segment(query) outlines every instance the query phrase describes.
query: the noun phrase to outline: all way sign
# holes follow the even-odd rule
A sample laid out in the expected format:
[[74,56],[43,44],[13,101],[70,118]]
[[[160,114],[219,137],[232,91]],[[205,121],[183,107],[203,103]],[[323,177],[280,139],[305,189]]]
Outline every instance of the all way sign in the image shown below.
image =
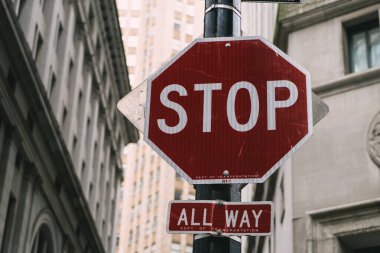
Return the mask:
[[169,205],[167,225],[167,232],[170,233],[208,234],[227,235],[270,235],[272,230],[273,222],[273,210],[271,202],[233,202],[211,201],[171,201]]

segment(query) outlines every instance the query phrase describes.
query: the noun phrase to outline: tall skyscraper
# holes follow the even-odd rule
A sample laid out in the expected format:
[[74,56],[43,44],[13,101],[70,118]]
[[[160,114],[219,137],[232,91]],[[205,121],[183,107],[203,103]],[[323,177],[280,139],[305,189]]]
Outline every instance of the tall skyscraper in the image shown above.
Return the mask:
[[[168,165],[143,142],[139,141],[137,145],[130,145],[126,148],[127,152],[124,161],[124,179],[120,201],[118,245],[116,253],[134,252],[169,252],[192,253],[192,235],[170,235],[166,233],[166,222],[167,208],[169,201],[176,199],[194,199],[195,192],[193,187],[185,182]],[[192,0],[117,0],[128,67],[132,86],[136,86],[193,40],[197,37],[202,36],[203,30],[204,1]]]
[[14,0],[0,1],[0,253],[62,253],[82,252],[102,253],[114,251],[115,213],[117,196],[122,174],[120,152],[123,146],[138,139],[137,132],[116,110],[116,102],[130,90],[115,2],[102,0],[86,1],[43,0],[37,1]]
[[117,0],[120,18],[120,22],[123,35],[123,40],[127,57],[127,62],[132,86],[135,87],[156,70],[165,62],[175,55],[195,38],[203,35],[203,25],[204,1],[192,0],[143,0],[139,1],[133,0]]

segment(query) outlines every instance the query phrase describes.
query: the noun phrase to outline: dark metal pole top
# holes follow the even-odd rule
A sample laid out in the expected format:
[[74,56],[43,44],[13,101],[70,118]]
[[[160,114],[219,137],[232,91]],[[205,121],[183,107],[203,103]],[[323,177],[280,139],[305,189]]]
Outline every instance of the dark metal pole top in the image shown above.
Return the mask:
[[205,5],[204,30],[204,37],[235,37],[241,35],[241,17],[240,13],[241,5],[241,0],[206,0]]

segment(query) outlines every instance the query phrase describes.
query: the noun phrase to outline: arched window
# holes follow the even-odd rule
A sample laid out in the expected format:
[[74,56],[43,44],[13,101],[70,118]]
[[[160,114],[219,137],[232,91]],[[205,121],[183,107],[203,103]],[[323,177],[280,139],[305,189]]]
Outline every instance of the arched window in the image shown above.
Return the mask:
[[52,253],[54,252],[53,247],[51,235],[50,231],[47,225],[42,225],[39,229],[34,239],[31,253]]

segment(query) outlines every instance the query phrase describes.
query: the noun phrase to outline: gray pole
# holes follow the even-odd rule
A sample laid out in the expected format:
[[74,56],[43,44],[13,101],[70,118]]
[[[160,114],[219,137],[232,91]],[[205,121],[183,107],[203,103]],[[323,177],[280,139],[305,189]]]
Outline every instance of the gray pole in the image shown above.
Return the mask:
[[[204,29],[204,37],[236,37],[241,35],[241,23],[240,12],[241,0],[206,0],[205,6]],[[240,237],[235,237],[232,239],[229,237],[208,236],[204,237],[195,234],[194,238],[193,249],[193,253],[241,253],[241,246]],[[239,202],[241,201],[240,184],[215,184],[213,185],[195,185],[196,193],[196,200],[219,200]]]

